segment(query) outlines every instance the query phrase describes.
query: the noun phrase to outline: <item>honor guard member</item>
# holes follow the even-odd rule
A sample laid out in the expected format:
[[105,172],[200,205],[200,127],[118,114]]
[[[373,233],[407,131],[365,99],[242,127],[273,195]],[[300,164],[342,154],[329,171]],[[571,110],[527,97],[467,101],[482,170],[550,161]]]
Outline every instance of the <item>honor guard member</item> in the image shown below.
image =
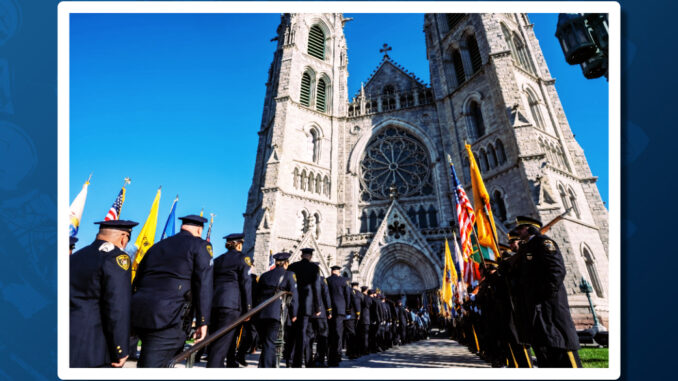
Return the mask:
[[372,299],[369,295],[369,291],[367,286],[361,286],[361,292],[363,296],[361,304],[361,312],[358,324],[359,351],[359,355],[364,355],[368,353],[369,337],[370,315],[370,311],[372,303]]
[[211,244],[201,238],[204,224],[208,219],[195,215],[181,216],[182,225],[179,233],[158,242],[149,249],[140,264],[133,285],[132,308],[132,325],[142,342],[142,347],[137,367],[166,367],[171,359],[182,350],[190,330],[195,311],[196,327],[195,338],[197,343],[206,337],[209,320],[213,289],[212,257],[213,253]]
[[293,331],[294,343],[291,354],[292,358],[292,367],[302,367],[302,362],[308,366],[311,364],[311,358],[312,352],[309,343],[307,332],[309,321],[311,315],[320,316],[322,307],[321,297],[321,279],[319,267],[311,262],[313,252],[313,248],[303,248],[301,251],[302,260],[289,265],[289,270],[295,273],[298,287],[299,299],[299,309],[298,318],[293,327]]
[[[252,259],[241,252],[244,234],[240,233],[225,235],[227,252],[218,257],[214,261],[213,271],[214,279],[214,295],[212,301],[212,324],[209,331],[215,332],[221,328],[229,325],[234,322],[242,315],[248,312],[252,307],[251,279]],[[207,365],[208,368],[224,368],[224,358],[230,357],[228,367],[239,367],[235,361],[235,337],[240,332],[240,328],[236,328],[217,339],[210,346]]]
[[78,241],[78,238],[71,236],[69,238],[69,255],[72,254],[74,249],[75,249],[75,245]]
[[131,278],[130,267],[131,260],[124,250],[130,239],[132,228],[139,223],[123,220],[99,221],[99,231],[94,242],[70,255],[70,367],[122,367],[129,356]]
[[[274,255],[275,264],[275,268],[261,275],[255,287],[255,298],[257,306],[273,296],[280,291],[288,291],[292,292],[288,309],[288,319],[293,322],[297,321],[298,309],[298,291],[296,277],[293,272],[287,270],[289,262],[290,253],[281,252]],[[257,315],[256,320],[257,330],[262,346],[258,367],[261,368],[273,368],[277,367],[275,342],[281,335],[281,308],[282,299],[280,298],[262,309]]]
[[540,233],[541,221],[528,217],[516,217],[516,229],[520,236],[522,243],[518,252],[521,262],[523,292],[525,293],[529,314],[532,318],[530,335],[532,344],[536,351],[539,368],[554,367],[568,367],[577,368],[582,366],[578,355],[579,343],[577,334],[570,313],[567,295],[563,282],[566,274],[566,270],[563,258],[556,243],[548,237]]
[[383,317],[382,311],[380,306],[380,302],[377,298],[376,290],[372,289],[368,289],[368,293],[372,301],[370,309],[370,319],[369,342],[369,351],[372,353],[380,352],[383,350],[380,345],[380,328]]
[[358,357],[358,352],[359,346],[357,338],[357,323],[361,313],[362,295],[360,291],[358,282],[351,282],[350,300],[349,307],[349,313],[346,317],[344,328],[345,326],[346,348],[346,356],[350,359],[354,359]]
[[313,348],[313,341],[316,341],[316,352],[312,361],[313,367],[325,367],[325,360],[328,354],[328,338],[329,332],[328,323],[328,319],[332,317],[332,306],[326,279],[322,278],[321,287],[321,302],[322,300],[321,314],[317,316],[313,314],[310,318],[310,322],[309,327],[312,328],[313,334],[313,338],[309,344],[309,348]]
[[332,317],[329,321],[329,346],[328,367],[336,367],[338,366],[342,356],[341,350],[343,333],[344,320],[346,315],[350,315],[350,303],[351,291],[348,280],[340,275],[341,266],[332,266],[331,269],[332,274],[327,280],[332,306]]

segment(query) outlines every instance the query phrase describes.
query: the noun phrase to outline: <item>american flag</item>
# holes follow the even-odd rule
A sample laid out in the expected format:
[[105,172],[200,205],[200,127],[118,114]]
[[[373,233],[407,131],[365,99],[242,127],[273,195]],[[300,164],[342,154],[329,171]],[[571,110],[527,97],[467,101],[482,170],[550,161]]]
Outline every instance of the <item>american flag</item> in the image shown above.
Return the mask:
[[273,253],[271,249],[269,256],[269,270],[271,270],[275,268],[275,261],[273,257]]
[[454,167],[450,160],[450,166],[455,190],[456,202],[456,209],[461,238],[461,249],[466,262],[472,254],[472,245],[470,237],[475,221],[475,213],[474,215],[473,207],[457,177]]
[[[211,219],[208,228],[206,239],[207,242],[210,242],[211,231],[215,214],[211,214]],[[200,212],[202,213],[202,211]],[[202,214],[200,215],[202,216]]]
[[105,218],[105,221],[114,220],[118,220],[120,215],[121,209],[125,199],[125,193],[126,191],[124,186],[123,186],[114,202],[112,206],[109,210]]

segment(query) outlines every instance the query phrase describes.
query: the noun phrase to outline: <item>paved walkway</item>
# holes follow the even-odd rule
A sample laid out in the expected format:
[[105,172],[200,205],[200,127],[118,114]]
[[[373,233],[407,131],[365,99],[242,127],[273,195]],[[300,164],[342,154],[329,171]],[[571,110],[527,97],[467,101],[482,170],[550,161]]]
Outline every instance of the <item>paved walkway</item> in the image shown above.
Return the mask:
[[[450,368],[455,367],[478,368],[487,368],[491,366],[469,351],[466,347],[452,340],[438,337],[431,337],[431,339],[419,341],[398,347],[393,347],[386,351],[361,357],[354,360],[344,359],[340,364],[340,368]],[[248,368],[256,368],[260,351],[247,356]],[[136,362],[130,361],[125,364],[125,367],[136,367]],[[205,367],[207,362],[203,361],[194,365],[196,367]],[[176,368],[184,368],[185,364],[177,364]]]

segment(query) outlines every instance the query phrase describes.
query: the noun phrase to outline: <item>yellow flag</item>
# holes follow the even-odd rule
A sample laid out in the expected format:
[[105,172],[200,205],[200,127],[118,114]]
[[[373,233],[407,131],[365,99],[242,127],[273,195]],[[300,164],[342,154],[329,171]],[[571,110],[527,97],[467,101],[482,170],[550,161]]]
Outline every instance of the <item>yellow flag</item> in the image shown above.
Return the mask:
[[482,246],[489,248],[494,252],[495,258],[499,258],[499,253],[495,241],[495,235],[496,229],[490,205],[490,198],[483,181],[477,164],[469,144],[466,144],[465,146],[469,156],[471,180],[472,180],[472,191],[474,203],[474,208],[476,220],[476,230],[478,239],[478,243]]
[[137,249],[137,250],[132,267],[132,271],[131,276],[133,281],[135,277],[137,269],[147,250],[153,245],[154,241],[157,224],[158,208],[161,195],[161,189],[159,188],[152,205],[149,215],[140,232],[134,245]]
[[450,308],[452,304],[452,287],[457,281],[457,276],[452,259],[451,253],[448,242],[445,238],[445,259],[443,277],[441,295],[442,302],[446,304]]

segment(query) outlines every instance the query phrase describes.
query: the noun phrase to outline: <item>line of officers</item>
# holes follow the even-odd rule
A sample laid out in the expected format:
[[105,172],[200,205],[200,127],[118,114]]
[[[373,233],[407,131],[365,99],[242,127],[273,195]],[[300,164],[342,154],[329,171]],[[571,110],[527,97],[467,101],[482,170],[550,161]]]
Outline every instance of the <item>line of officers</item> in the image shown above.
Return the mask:
[[130,356],[135,357],[138,339],[142,343],[137,367],[167,367],[173,358],[184,349],[185,342],[191,333],[196,343],[205,339],[209,333],[231,324],[258,304],[282,290],[291,292],[288,305],[289,317],[281,328],[281,299],[277,299],[240,327],[220,337],[208,347],[208,367],[238,367],[238,363],[246,365],[245,356],[259,344],[262,348],[258,367],[274,367],[278,364],[275,344],[282,327],[286,344],[282,355],[290,367],[338,366],[342,358],[342,346],[346,346],[346,356],[352,358],[427,337],[431,320],[425,311],[412,311],[357,283],[351,283],[340,274],[341,267],[333,266],[331,276],[323,279],[318,265],[312,261],[313,249],[302,249],[301,261],[289,264],[290,253],[274,254],[275,267],[259,276],[253,275],[253,259],[242,252],[243,234],[225,236],[227,252],[213,260],[212,245],[201,238],[206,219],[196,215],[180,217],[182,224],[180,232],[153,245],[138,266],[133,283],[131,274],[132,260],[124,250],[137,223],[132,221],[118,220],[97,222],[99,231],[93,243],[70,255],[70,367],[122,367]]
[[[501,258],[498,263],[486,260],[481,269],[483,280],[474,288],[470,287],[463,303],[452,310],[452,319],[447,322],[453,338],[467,345],[472,352],[477,353],[495,367],[581,368],[581,362],[578,355],[579,341],[571,316],[565,288],[563,283],[566,273],[563,258],[556,243],[547,236],[540,233],[542,223],[537,219],[526,217],[517,217],[517,225],[509,234],[509,246],[501,245]],[[531,346],[538,362],[534,365],[529,352]]]

